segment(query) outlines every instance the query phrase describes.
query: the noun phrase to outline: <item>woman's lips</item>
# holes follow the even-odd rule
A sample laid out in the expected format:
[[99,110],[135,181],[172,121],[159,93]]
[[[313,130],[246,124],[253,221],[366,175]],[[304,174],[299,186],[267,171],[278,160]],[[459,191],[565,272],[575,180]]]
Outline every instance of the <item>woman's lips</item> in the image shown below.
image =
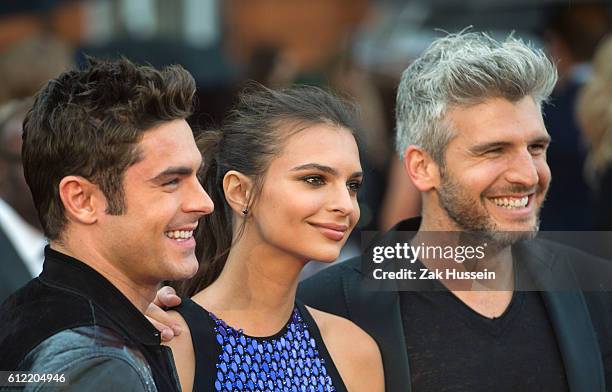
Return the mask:
[[323,235],[329,239],[336,241],[340,241],[344,238],[345,234],[348,229],[348,226],[339,224],[331,223],[309,223],[318,229]]

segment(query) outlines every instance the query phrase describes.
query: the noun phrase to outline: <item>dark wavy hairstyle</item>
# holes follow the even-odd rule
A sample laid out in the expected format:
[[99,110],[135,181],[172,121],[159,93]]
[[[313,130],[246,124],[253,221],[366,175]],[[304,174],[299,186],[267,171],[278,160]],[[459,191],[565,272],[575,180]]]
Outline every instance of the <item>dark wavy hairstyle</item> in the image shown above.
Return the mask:
[[124,58],[116,61],[108,61],[89,58],[85,69],[68,71],[51,81],[37,94],[35,101],[24,122],[22,155],[25,177],[30,189],[46,236],[51,240],[59,240],[66,221],[64,207],[59,195],[59,184],[62,178],[69,175],[81,176],[98,185],[108,201],[107,213],[117,215],[122,214],[125,208],[122,181],[125,170],[140,159],[136,146],[146,131],[164,122],[187,118],[192,112],[195,84],[193,77],[184,69],[176,64],[160,71],[148,66],[138,66]]
[[196,275],[187,281],[174,284],[180,294],[190,296],[202,290],[216,280],[224,266],[234,238],[238,238],[242,232],[245,221],[234,231],[232,213],[223,193],[223,178],[228,171],[235,170],[248,176],[254,181],[254,190],[247,205],[253,205],[261,190],[266,172],[273,158],[281,152],[285,140],[292,135],[312,125],[326,124],[347,129],[353,133],[356,129],[356,107],[340,98],[317,87],[305,86],[297,86],[280,90],[273,90],[254,84],[241,92],[237,103],[229,113],[221,130],[211,130],[203,132],[198,142],[203,156],[204,163],[201,178],[202,184],[215,204],[215,212],[202,218],[197,233],[198,247],[197,252],[200,262],[200,267]]

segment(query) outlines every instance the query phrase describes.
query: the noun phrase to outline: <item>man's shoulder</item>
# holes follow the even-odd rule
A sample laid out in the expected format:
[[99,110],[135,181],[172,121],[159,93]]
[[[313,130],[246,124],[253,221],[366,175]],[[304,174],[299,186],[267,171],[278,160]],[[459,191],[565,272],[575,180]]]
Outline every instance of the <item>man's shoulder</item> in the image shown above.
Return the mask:
[[335,279],[340,280],[344,278],[349,278],[361,276],[361,256],[357,256],[343,261],[337,262],[333,265],[324,269],[303,282],[313,281],[313,282],[330,279]]
[[301,282],[299,286],[299,292],[304,292],[326,290],[342,287],[342,281],[361,278],[361,257],[357,256],[337,263],[336,264],[326,268]]
[[330,313],[347,317],[348,312],[346,304],[345,292],[346,282],[352,280],[360,279],[361,275],[360,267],[361,257],[356,257],[338,263],[319,272],[313,276],[301,282],[298,288],[297,297],[306,304],[314,308],[326,311]]
[[60,374],[64,375],[71,390],[107,390],[111,386],[119,387],[137,391],[155,391],[154,382],[151,370],[142,353],[121,334],[111,329],[97,325],[92,325],[63,330],[47,338],[27,354],[18,366],[18,370],[49,374]]
[[76,300],[84,297],[75,291],[73,291],[68,288],[57,286],[43,280],[39,277],[36,278],[32,279],[22,287],[16,291],[4,301],[0,307],[3,310],[9,307],[31,306],[37,304],[41,301],[46,301],[50,303],[57,301]]
[[144,357],[140,351],[127,339],[123,335],[112,329],[98,325],[90,325],[62,330],[50,336],[44,340],[28,353],[19,366],[20,370],[30,369],[42,366],[53,368],[61,368],[89,358],[98,357],[118,358],[135,366],[147,365]]
[[75,320],[84,320],[84,322],[92,322],[95,318],[94,312],[95,306],[90,299],[82,294],[64,287],[54,286],[44,282],[39,278],[34,278],[24,286],[6,299],[0,306],[0,317],[3,330],[7,323],[14,327],[21,324],[32,325],[37,325],[44,328],[54,324],[53,319],[65,323],[77,322]]
[[[529,247],[542,259],[546,259],[551,269],[552,274],[558,276],[570,272],[575,279],[574,283],[579,286],[561,286],[555,288],[565,291],[574,292],[577,288],[581,292],[591,316],[592,321],[596,328],[606,330],[606,334],[610,335],[608,339],[612,348],[612,331],[612,315],[612,261],[589,253],[569,245],[544,239],[537,239],[529,242]],[[560,267],[567,271],[559,271]]]
[[555,238],[537,237],[534,240],[524,242],[526,245],[542,255],[569,258],[578,258],[597,263],[609,261],[604,258],[605,257],[598,256],[590,251],[573,245],[570,243],[566,243],[560,242],[560,239]]
[[[546,239],[538,239],[528,242],[527,246],[536,257],[542,262],[541,265],[545,268],[549,268],[557,277],[568,270],[576,277],[578,286],[582,291],[594,291],[605,292],[607,296],[612,290],[612,261],[573,246]],[[571,287],[559,287],[559,289],[567,289]]]
[[0,358],[0,368],[7,369],[14,369],[27,353],[43,341],[67,329],[97,324],[107,325],[108,321],[103,312],[97,311],[95,306],[89,299],[78,293],[67,289],[48,285],[36,278],[8,298],[0,307],[0,350],[4,353]]

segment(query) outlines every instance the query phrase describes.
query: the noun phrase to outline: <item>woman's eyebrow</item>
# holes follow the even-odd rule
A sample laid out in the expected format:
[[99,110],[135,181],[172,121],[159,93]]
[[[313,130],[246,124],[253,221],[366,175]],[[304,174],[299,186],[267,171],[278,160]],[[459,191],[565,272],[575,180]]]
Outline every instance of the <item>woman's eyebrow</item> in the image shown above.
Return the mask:
[[291,171],[298,171],[303,170],[314,169],[331,174],[332,175],[338,175],[338,171],[337,170],[333,168],[328,166],[315,163],[308,163],[298,166],[297,166],[291,169]]

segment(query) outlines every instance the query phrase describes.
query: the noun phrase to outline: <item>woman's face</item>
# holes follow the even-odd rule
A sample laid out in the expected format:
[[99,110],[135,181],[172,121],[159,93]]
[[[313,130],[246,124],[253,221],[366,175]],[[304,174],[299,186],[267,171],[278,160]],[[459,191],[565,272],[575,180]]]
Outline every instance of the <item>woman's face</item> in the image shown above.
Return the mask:
[[261,193],[252,210],[253,224],[256,231],[264,243],[304,260],[314,260],[330,262],[337,258],[341,249],[358,220],[360,215],[357,193],[362,181],[362,172],[357,145],[353,136],[349,130],[328,124],[316,124],[308,127],[290,136],[286,141],[280,155],[273,159],[265,175]]

